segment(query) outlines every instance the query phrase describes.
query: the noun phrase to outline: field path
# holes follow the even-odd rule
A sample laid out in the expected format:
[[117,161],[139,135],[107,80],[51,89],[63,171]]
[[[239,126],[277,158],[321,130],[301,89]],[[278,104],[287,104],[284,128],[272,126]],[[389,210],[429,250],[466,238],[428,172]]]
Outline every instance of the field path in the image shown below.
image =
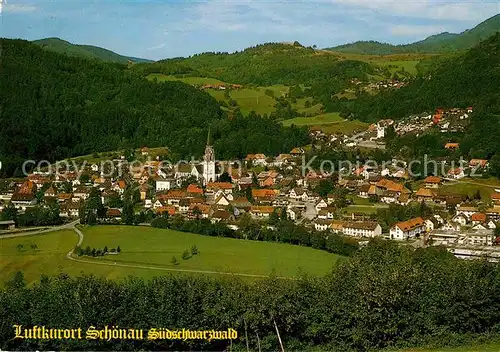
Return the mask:
[[[91,260],[76,258],[73,255],[73,248],[66,255],[67,259],[78,262],[83,263],[98,265],[102,265],[114,267],[134,268],[138,269],[159,270],[159,271],[176,272],[194,273],[201,274],[208,274],[225,275],[246,277],[261,278],[268,278],[268,275],[247,274],[241,273],[237,273],[223,272],[203,270],[185,269],[166,268],[166,267],[140,265],[128,264],[116,262],[112,263],[99,261],[95,260]],[[81,246],[83,242],[84,236],[80,229],[75,226],[77,222],[74,222],[72,229],[77,233],[79,237],[79,241],[77,246]],[[293,279],[295,278],[289,277],[276,277],[282,279]]]
[[0,239],[5,238],[14,238],[28,236],[36,235],[46,233],[57,231],[65,229],[70,229],[75,228],[75,226],[79,221],[79,219],[76,220],[70,223],[59,226],[55,226],[42,230],[29,231],[12,234],[10,234],[0,235]]

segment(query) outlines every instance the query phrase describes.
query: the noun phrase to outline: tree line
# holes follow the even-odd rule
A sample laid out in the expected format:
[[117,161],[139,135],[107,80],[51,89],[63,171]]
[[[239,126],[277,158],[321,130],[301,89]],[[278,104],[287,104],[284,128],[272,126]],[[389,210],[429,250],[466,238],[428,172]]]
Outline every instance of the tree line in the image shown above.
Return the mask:
[[[63,274],[53,277],[44,276],[32,286],[27,286],[20,272],[0,290],[0,311],[3,323],[0,327],[0,348],[8,350],[139,350],[247,350],[280,350],[277,332],[286,350],[368,351],[389,348],[404,348],[427,345],[440,346],[456,343],[471,343],[477,338],[498,338],[500,315],[500,266],[481,260],[459,260],[442,248],[415,249],[385,241],[374,240],[350,258],[336,266],[324,277],[300,277],[293,281],[271,277],[261,280],[245,280],[234,277],[221,277],[178,275],[163,276],[147,281],[131,277],[118,282],[91,276],[71,278]],[[13,339],[13,324],[34,325],[65,328],[81,326],[84,331],[91,325],[101,328],[106,325],[127,328],[158,328],[202,330],[235,328],[238,332],[237,340],[137,340],[45,340]]]

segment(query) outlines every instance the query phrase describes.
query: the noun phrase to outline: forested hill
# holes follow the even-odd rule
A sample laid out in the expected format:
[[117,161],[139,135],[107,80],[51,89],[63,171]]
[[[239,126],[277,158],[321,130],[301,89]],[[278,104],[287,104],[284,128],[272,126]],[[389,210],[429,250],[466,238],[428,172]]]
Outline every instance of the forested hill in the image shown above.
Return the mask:
[[[27,41],[2,39],[2,69],[0,73],[0,85],[2,93],[2,101],[0,113],[0,159],[3,165],[1,172],[8,175],[19,171],[23,161],[29,159],[54,161],[72,156],[130,147],[153,146],[168,146],[177,157],[200,156],[203,152],[208,126],[212,123],[216,150],[219,157],[239,157],[248,152],[277,153],[290,150],[295,144],[300,145],[308,141],[306,130],[286,128],[270,120],[255,119],[251,125],[229,121],[218,104],[209,94],[179,82],[152,83],[126,69],[124,65],[107,63],[64,55],[45,50]],[[240,137],[251,134],[253,138],[246,140]]]
[[375,69],[367,63],[358,61],[345,60],[342,56],[326,51],[318,51],[311,47],[305,47],[296,42],[291,44],[275,43],[268,43],[248,48],[240,52],[232,53],[205,53],[186,58],[179,58],[159,61],[154,63],[140,64],[134,65],[132,69],[144,75],[152,73],[160,73],[168,75],[177,74],[212,77],[227,82],[245,84],[254,84],[264,86],[276,84],[295,85],[300,84],[311,85],[327,78],[340,80],[346,77],[354,77],[365,79],[366,75],[373,74]]
[[35,40],[34,43],[45,49],[64,54],[77,57],[98,59],[104,61],[121,63],[125,64],[130,61],[138,63],[141,62],[153,62],[150,60],[133,57],[124,56],[103,48],[97,46],[73,44],[59,38],[44,38],[46,39]]
[[341,109],[345,112],[351,112],[356,118],[368,121],[387,116],[394,118],[402,117],[414,113],[425,111],[433,111],[438,107],[461,107],[474,106],[475,110],[487,111],[493,113],[500,113],[500,93],[499,89],[500,77],[500,32],[498,34],[483,42],[466,53],[442,63],[429,77],[422,77],[415,80],[405,87],[395,91],[386,92],[375,96],[361,95],[357,100],[343,104],[338,102],[341,106],[329,107],[333,109]]
[[483,40],[500,32],[500,15],[496,15],[481,23],[473,29],[467,30],[459,34],[451,33],[446,32],[431,36],[421,41],[405,45],[394,45],[372,41],[361,41],[350,44],[343,45],[326,49],[338,52],[360,54],[385,55],[403,53],[442,53],[464,51],[473,47]]

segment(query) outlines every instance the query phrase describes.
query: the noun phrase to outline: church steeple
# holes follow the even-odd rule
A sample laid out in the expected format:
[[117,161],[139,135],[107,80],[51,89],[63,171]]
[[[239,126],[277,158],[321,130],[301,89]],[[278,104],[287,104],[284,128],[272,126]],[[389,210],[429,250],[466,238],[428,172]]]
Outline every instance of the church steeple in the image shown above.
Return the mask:
[[207,144],[205,148],[205,152],[203,160],[203,177],[205,185],[211,182],[215,182],[216,177],[215,166],[215,155],[214,150],[211,144],[211,129],[209,125],[207,140]]

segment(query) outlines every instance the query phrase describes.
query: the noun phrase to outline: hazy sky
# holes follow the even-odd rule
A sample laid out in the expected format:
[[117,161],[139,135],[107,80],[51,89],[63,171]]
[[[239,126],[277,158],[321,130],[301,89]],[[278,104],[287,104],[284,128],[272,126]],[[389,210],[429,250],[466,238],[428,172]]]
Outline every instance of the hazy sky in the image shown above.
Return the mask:
[[229,0],[183,1],[168,0],[158,1],[107,0],[103,1],[63,1],[55,0],[37,1],[1,0],[1,26],[0,36],[32,40],[48,37],[58,37],[74,43],[97,45],[125,55],[156,59],[188,55],[208,51],[233,51],[264,42],[298,41],[304,45],[316,45],[321,48],[343,44],[359,40],[375,40],[398,44],[419,40],[444,31],[461,32],[500,12],[500,0],[468,1],[422,0],[418,1],[396,0],[375,0],[251,1]]

